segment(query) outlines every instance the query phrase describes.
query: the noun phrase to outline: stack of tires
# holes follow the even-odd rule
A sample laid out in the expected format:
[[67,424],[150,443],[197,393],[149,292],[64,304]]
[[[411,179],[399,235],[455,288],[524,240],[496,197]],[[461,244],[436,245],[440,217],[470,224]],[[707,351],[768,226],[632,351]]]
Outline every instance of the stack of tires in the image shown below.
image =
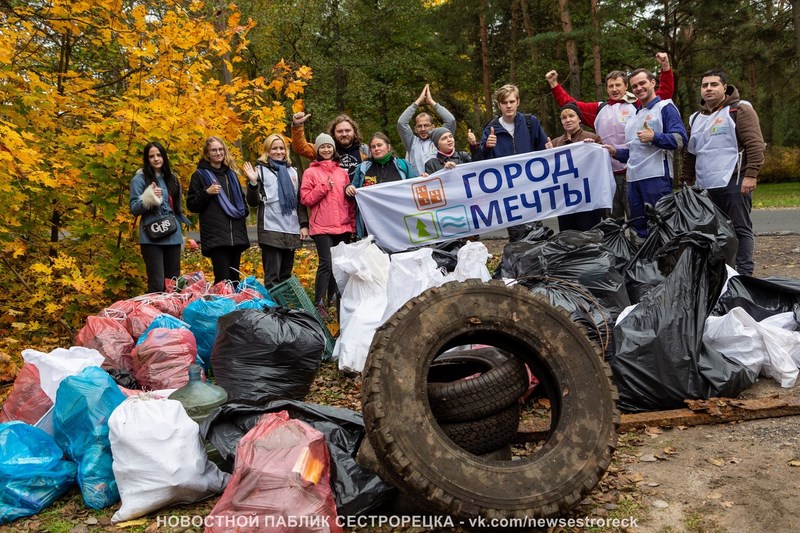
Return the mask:
[[[598,350],[567,314],[521,286],[508,287],[502,282],[470,280],[430,288],[404,305],[375,333],[363,375],[362,406],[367,438],[362,444],[358,456],[418,507],[465,518],[513,519],[527,529],[531,517],[564,515],[577,506],[602,478],[614,452],[619,422],[618,395],[611,381],[611,372]],[[536,395],[549,403],[549,428],[543,436],[518,432],[520,397],[527,385],[526,365],[538,380]],[[483,454],[507,446],[512,439],[524,445],[526,452],[512,458]],[[450,351],[454,347],[477,344],[495,346],[510,354],[468,351]],[[493,364],[484,359],[498,357]]]
[[519,426],[521,398],[527,390],[530,382],[528,371],[521,360],[492,346],[474,349],[446,352],[435,359],[429,368],[427,390],[431,411],[443,432],[457,445],[476,456],[495,452],[505,452],[516,436]]

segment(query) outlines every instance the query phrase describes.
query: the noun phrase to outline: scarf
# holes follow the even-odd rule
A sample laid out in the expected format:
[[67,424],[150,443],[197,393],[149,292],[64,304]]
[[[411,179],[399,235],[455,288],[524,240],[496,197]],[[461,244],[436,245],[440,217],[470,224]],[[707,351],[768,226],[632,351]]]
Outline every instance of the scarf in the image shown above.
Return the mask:
[[285,161],[280,161],[270,158],[269,163],[272,169],[277,171],[277,179],[279,202],[282,215],[290,215],[295,211],[297,204],[297,196],[290,176]]
[[391,159],[392,155],[391,153],[387,153],[384,157],[381,158],[377,158],[373,157],[374,161],[381,165],[386,165],[389,161]]
[[[231,193],[231,198],[228,197],[224,187],[221,188],[220,193],[215,197],[218,204],[228,217],[235,219],[240,219],[245,217],[247,212],[245,207],[241,189],[235,174],[231,169],[228,169],[226,175]],[[212,172],[207,168],[198,169],[199,174],[203,178],[206,188],[215,183],[217,179]]]
[[451,152],[447,153],[442,152],[441,150],[437,150],[438,154],[439,154],[446,159],[450,159],[451,158],[455,155],[456,152],[455,147]]

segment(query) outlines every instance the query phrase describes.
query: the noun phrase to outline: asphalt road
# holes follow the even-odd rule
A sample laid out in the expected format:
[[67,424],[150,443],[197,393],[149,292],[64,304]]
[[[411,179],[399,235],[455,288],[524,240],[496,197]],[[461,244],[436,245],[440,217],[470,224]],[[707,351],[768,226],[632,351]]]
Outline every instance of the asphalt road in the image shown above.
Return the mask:
[[[790,208],[792,209],[754,209],[751,215],[756,235],[800,234],[800,209]],[[482,238],[497,239],[507,239],[507,231],[503,229],[483,234]],[[257,243],[256,226],[248,226],[248,232],[251,243]],[[199,233],[196,226],[186,234],[199,242]],[[557,223],[555,217],[544,221],[547,226],[557,230]]]

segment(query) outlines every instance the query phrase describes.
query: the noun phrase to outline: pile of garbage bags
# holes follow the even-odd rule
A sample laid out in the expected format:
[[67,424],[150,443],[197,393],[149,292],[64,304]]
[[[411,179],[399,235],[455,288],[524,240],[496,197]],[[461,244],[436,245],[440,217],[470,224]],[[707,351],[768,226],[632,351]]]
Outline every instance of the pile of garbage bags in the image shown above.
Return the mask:
[[508,244],[494,277],[509,279],[543,295],[581,325],[610,364],[620,397],[620,408],[629,412],[683,407],[685,399],[705,399],[716,396],[734,397],[754,383],[760,374],[775,378],[784,386],[794,385],[800,364],[800,280],[761,280],[740,276],[726,266],[734,263],[738,245],[732,225],[703,192],[686,186],[647,209],[649,236],[641,246],[626,236],[628,225],[621,220],[606,219],[587,233],[567,231],[554,236],[540,226],[530,225],[527,234]]

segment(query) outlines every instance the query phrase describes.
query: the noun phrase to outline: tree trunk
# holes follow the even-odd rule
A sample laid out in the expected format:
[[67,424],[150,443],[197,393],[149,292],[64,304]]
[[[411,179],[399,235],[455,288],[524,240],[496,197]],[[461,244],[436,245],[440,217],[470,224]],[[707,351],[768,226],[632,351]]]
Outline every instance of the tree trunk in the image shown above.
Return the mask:
[[595,94],[598,101],[604,100],[604,87],[601,68],[600,37],[600,25],[598,13],[598,0],[591,0],[592,34],[592,47],[594,67],[594,76]]
[[[232,73],[228,67],[230,63],[230,53],[227,52],[221,56],[222,61],[221,64],[221,75],[223,84],[228,85],[232,83]],[[219,2],[217,6],[217,22],[216,26],[221,33],[227,30],[227,8],[225,3]]]
[[794,26],[795,46],[795,50],[796,58],[800,61],[800,0],[792,0],[791,3],[793,18]]
[[[534,36],[530,17],[528,9],[528,4],[527,0],[520,0],[520,5],[523,17],[523,26],[529,42],[529,52],[531,64],[536,67],[538,57],[537,52],[532,40]],[[542,105],[539,110],[540,112],[538,116],[540,123],[545,124],[549,124],[550,106],[546,105]]]
[[570,93],[574,98],[579,100],[581,98],[580,91],[581,84],[580,81],[580,73],[577,54],[577,48],[575,40],[571,38],[572,28],[571,20],[568,5],[568,0],[559,0],[559,6],[562,28],[567,37],[566,44],[566,48],[569,65],[570,79]]
[[518,52],[517,47],[519,39],[519,3],[525,0],[512,0],[511,9],[511,49],[510,72],[510,83],[515,84],[517,83],[517,64]]
[[480,5],[479,18],[480,34],[483,84],[484,94],[484,103],[486,108],[487,116],[490,117],[493,115],[489,60],[488,34],[485,17],[486,5],[486,0],[481,0]]

